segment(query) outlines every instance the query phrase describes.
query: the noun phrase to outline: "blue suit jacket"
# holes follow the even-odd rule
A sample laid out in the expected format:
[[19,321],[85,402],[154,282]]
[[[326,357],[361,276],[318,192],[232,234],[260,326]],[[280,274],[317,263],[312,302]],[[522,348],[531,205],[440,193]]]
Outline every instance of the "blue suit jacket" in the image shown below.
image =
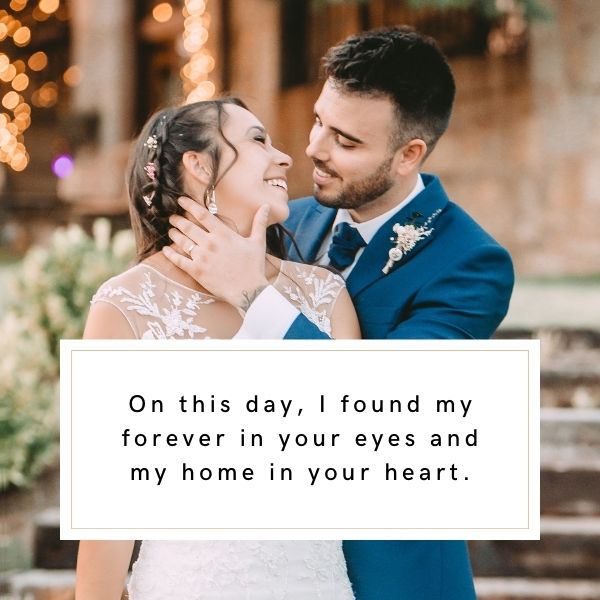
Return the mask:
[[[508,253],[465,212],[449,200],[437,177],[422,174],[425,189],[381,227],[364,251],[347,280],[347,287],[358,313],[363,338],[380,339],[484,339],[490,337],[506,314],[514,281],[512,262]],[[344,541],[344,550],[349,574],[357,600],[471,600],[475,598],[466,544],[461,541]],[[286,225],[294,234],[304,261],[313,261],[335,218],[336,210],[320,206],[313,197],[291,202],[291,213]],[[406,224],[414,213],[421,213],[421,223],[439,210],[429,226],[433,233],[420,241],[385,275],[381,270],[387,263],[394,223]],[[306,339],[327,337],[301,314],[288,331],[286,339]],[[300,261],[300,256],[291,248],[289,257]]]

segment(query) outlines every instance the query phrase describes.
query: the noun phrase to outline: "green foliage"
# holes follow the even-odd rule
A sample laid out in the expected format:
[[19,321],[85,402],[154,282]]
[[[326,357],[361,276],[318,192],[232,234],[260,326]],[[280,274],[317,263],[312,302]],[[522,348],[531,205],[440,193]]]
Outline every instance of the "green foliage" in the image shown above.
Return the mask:
[[[499,2],[496,0],[406,0],[409,7],[416,8],[431,7],[443,9],[450,8],[454,8],[473,9],[484,15],[488,19],[492,20],[507,12],[511,2]],[[550,17],[550,14],[539,0],[515,0],[515,4],[523,11],[523,14],[527,20],[532,20]]]
[[[404,3],[410,8],[428,8],[449,9],[453,8],[472,9],[477,11],[489,20],[494,20],[503,14],[508,11],[502,7],[508,4],[494,0],[396,0],[400,3]],[[551,13],[545,8],[540,0],[515,0],[516,5],[520,7],[526,20],[531,21],[538,19],[546,19],[551,17]],[[369,0],[312,0],[313,4],[317,6],[325,5],[367,3]]]
[[9,294],[6,304],[7,309],[0,322],[0,339],[6,348],[0,359],[0,490],[10,486],[25,486],[53,460],[57,455],[58,425],[59,342],[61,338],[81,338],[90,299],[101,283],[127,267],[133,258],[134,244],[131,232],[119,232],[111,239],[109,222],[101,218],[94,223],[92,238],[76,225],[56,231],[49,246],[32,248],[9,278]]

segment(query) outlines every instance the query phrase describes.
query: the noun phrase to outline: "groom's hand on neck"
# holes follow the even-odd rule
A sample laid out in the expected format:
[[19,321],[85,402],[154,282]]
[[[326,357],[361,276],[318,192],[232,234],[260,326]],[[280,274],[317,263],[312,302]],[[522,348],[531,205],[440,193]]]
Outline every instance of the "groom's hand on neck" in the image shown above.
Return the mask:
[[266,204],[259,208],[254,217],[251,232],[248,237],[243,237],[229,227],[201,205],[186,197],[181,197],[178,202],[192,218],[187,218],[177,215],[172,215],[169,220],[173,227],[168,233],[174,245],[163,248],[163,253],[171,262],[189,275],[213,295],[233,306],[244,315],[254,300],[269,284],[266,274],[266,231],[268,223],[269,208]]

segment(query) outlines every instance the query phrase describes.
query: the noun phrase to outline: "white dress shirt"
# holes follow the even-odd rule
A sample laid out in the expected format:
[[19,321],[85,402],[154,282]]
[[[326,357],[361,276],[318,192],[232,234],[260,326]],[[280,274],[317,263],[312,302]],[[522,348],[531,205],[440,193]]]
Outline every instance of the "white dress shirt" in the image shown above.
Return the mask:
[[[268,286],[256,298],[246,313],[241,327],[233,339],[283,339],[290,326],[300,313],[290,302],[272,286]],[[330,232],[325,237],[317,255],[317,264],[328,265],[329,261],[327,251],[331,242],[333,229],[338,223],[347,222],[357,229],[368,245],[380,228],[384,224],[395,214],[410,203],[419,193],[425,189],[422,178],[418,175],[416,185],[406,198],[385,213],[365,222],[357,223],[353,220],[348,210],[343,208],[338,210]],[[342,275],[347,278],[365,249],[360,247],[352,264],[342,271]]]

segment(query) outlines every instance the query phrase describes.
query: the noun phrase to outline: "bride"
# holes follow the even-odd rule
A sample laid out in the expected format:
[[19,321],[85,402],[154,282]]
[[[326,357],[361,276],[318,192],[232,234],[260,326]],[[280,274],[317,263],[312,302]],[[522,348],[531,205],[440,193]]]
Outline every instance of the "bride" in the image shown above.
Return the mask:
[[[259,219],[268,219],[265,260],[265,279],[323,331],[337,338],[359,338],[357,318],[342,279],[324,268],[285,261],[283,221],[288,217],[286,173],[292,162],[290,157],[273,147],[264,127],[238,98],[195,103],[158,112],[145,126],[135,148],[129,176],[130,211],[137,244],[138,265],[104,283],[92,299],[84,337],[100,339],[201,339],[234,337],[242,324],[243,310],[215,298],[164,256],[161,249],[169,244],[170,216],[184,213],[177,199],[183,194],[203,204],[212,214],[244,236],[257,236],[262,229]],[[128,585],[129,600],[156,600],[171,597],[190,599],[307,600],[312,599],[349,600],[353,598],[340,541],[144,541]],[[134,541],[81,541],[78,555],[76,600],[118,600],[122,594]],[[193,245],[184,250],[192,254]]]

